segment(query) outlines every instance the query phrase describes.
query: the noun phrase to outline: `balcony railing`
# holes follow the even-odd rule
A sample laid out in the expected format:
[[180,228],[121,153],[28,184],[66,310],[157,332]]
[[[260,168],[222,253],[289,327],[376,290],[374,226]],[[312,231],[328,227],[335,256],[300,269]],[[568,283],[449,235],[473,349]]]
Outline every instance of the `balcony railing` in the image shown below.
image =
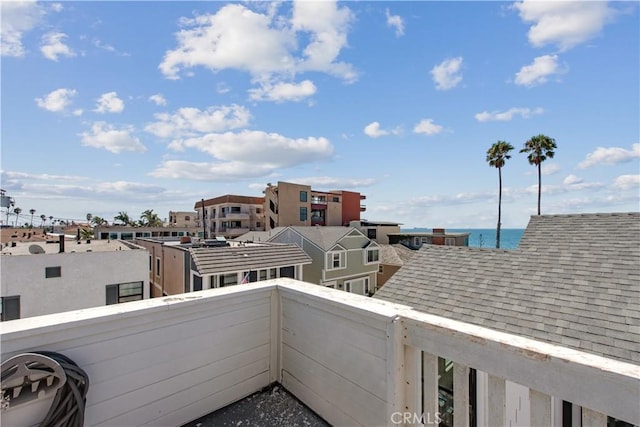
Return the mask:
[[[468,371],[471,367],[487,374],[482,386],[478,385],[478,426],[508,425],[509,396],[504,390],[510,381],[529,387],[522,405],[530,405],[530,421],[520,420],[521,425],[553,425],[557,414],[553,410],[560,398],[582,406],[582,425],[606,427],[607,415],[640,425],[640,367],[411,310],[407,307],[289,279],[267,281],[2,323],[2,360],[24,352],[40,350],[58,351],[75,361],[90,377],[85,420],[86,426],[141,425],[181,425],[238,400],[276,381],[334,426],[373,426],[423,423],[437,421],[437,356],[454,360],[454,426],[465,426],[469,424]],[[43,419],[52,398],[42,398],[10,408],[2,414],[4,426],[34,425]]]

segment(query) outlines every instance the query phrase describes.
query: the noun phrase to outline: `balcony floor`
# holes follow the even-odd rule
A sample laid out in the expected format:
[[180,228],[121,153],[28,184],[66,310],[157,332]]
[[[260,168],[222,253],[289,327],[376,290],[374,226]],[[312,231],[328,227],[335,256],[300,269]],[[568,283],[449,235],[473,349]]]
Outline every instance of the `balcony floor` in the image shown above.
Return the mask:
[[281,386],[276,383],[260,391],[183,426],[183,427],[254,426],[290,426],[323,427],[330,425]]

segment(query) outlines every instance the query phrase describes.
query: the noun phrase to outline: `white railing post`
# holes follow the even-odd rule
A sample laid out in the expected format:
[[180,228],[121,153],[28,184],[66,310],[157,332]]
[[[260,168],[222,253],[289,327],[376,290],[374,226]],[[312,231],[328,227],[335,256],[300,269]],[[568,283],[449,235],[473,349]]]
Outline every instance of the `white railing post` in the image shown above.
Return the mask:
[[607,427],[607,416],[599,412],[583,407],[582,410],[582,427]]
[[438,426],[439,414],[438,383],[439,379],[438,370],[438,356],[425,352],[422,353],[423,361],[423,413],[426,422],[433,426]]
[[487,393],[488,405],[488,411],[487,418],[488,426],[501,426],[506,425],[506,403],[505,380],[501,378],[492,375],[488,375],[488,389]]
[[537,427],[551,426],[551,396],[529,388],[530,410],[530,417],[531,425]]
[[282,382],[282,329],[282,323],[281,319],[282,313],[282,309],[281,298],[279,290],[276,288],[270,292],[270,363],[269,378],[270,382]]
[[421,416],[422,398],[422,389],[421,382],[422,374],[421,351],[417,348],[404,345],[404,377],[405,381],[404,402],[403,412],[411,416],[411,421],[409,424],[415,423]]
[[402,326],[399,316],[395,316],[391,321],[387,323],[386,340],[386,381],[387,385],[386,390],[387,394],[386,399],[387,408],[386,413],[387,421],[387,425],[392,426],[397,426],[399,418],[397,414],[403,413],[403,400],[404,390],[402,381],[404,378],[404,371],[403,367],[404,357],[403,351],[404,347],[402,340]]
[[454,419],[453,421],[454,427],[469,427],[469,367],[458,363],[454,362],[453,375],[453,390],[454,408]]

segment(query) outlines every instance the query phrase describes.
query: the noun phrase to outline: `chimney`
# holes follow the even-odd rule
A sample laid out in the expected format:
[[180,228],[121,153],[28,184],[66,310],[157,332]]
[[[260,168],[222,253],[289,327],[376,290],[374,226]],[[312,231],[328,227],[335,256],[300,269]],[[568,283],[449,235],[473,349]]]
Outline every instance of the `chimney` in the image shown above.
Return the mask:
[[63,253],[65,252],[65,248],[64,235],[60,235],[59,238],[59,253]]

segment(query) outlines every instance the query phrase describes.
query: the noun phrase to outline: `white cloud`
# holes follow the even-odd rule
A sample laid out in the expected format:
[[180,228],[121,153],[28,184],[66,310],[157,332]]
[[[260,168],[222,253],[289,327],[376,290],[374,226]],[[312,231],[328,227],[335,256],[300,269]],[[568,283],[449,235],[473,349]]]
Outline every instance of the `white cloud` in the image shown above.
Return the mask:
[[309,80],[305,80],[299,83],[288,83],[280,82],[275,84],[267,83],[263,83],[260,88],[250,89],[249,91],[250,99],[258,101],[273,101],[277,102],[290,101],[301,101],[308,97],[313,95],[316,93],[317,89],[313,82]]
[[385,130],[380,128],[380,122],[375,121],[364,127],[363,131],[366,135],[372,138],[378,138],[378,137],[392,134],[397,135],[401,134],[401,130],[399,127],[389,130]]
[[450,58],[446,59],[441,63],[433,67],[430,73],[431,73],[433,80],[436,84],[436,89],[441,90],[446,90],[454,88],[462,81],[461,68],[463,61],[463,57],[457,57],[455,58]]
[[75,116],[81,116],[83,113],[84,112],[83,109],[76,109],[71,113]]
[[223,82],[219,82],[216,86],[216,92],[220,94],[224,94],[229,92],[231,89],[231,87],[227,84]]
[[614,188],[624,190],[640,187],[640,174],[633,175],[629,174],[630,175],[622,175],[617,177],[614,182],[613,185]]
[[167,105],[167,101],[161,93],[157,93],[149,97],[149,101],[159,106],[165,106]]
[[109,92],[101,95],[97,100],[96,107],[93,111],[100,113],[121,113],[124,109],[124,104],[123,100],[118,97],[116,92]]
[[432,119],[424,119],[414,126],[413,132],[418,134],[433,135],[440,133],[444,130],[443,126],[435,124]]
[[196,108],[188,107],[178,109],[174,114],[162,113],[153,115],[157,121],[149,124],[145,128],[146,131],[162,138],[175,138],[195,136],[199,133],[219,132],[234,129],[242,128],[247,126],[251,117],[249,111],[243,107],[234,104],[230,106],[212,106],[203,111]]
[[51,10],[52,10],[55,12],[61,12],[64,8],[64,6],[60,3],[51,3],[50,8],[51,6]]
[[291,138],[275,133],[268,133],[261,131],[253,131],[245,130],[240,132],[212,133],[198,137],[175,141],[169,147],[180,152],[186,148],[192,148],[208,154],[217,159],[224,161],[235,161],[244,163],[248,165],[266,165],[275,168],[289,167],[304,163],[308,163],[329,158],[333,153],[333,147],[327,139],[322,137],[296,138]]
[[68,38],[66,34],[58,32],[51,32],[42,36],[40,48],[41,52],[46,58],[57,62],[60,56],[73,57],[77,55],[71,48],[64,43],[64,39]]
[[566,185],[572,185],[579,184],[583,182],[583,179],[576,176],[577,175],[570,174],[564,179],[563,184]]
[[67,106],[71,105],[73,97],[77,94],[76,90],[64,88],[60,88],[51,92],[44,97],[35,99],[36,103],[39,107],[52,112],[63,112]]
[[541,174],[545,176],[553,175],[561,170],[560,166],[554,163],[543,163],[541,167]]
[[127,151],[140,152],[145,152],[146,148],[137,137],[133,137],[134,128],[131,126],[126,126],[119,129],[112,125],[102,122],[94,122],[90,132],[84,132],[78,136],[82,136],[82,144],[85,146],[104,149],[113,153],[119,153]]
[[480,113],[475,114],[475,119],[480,122],[493,121],[508,121],[512,120],[515,116],[519,116],[526,119],[530,118],[534,115],[538,115],[543,113],[545,111],[541,108],[537,108],[533,109],[527,108],[510,108],[509,110],[503,111],[491,111],[493,112],[484,111]]
[[25,1],[0,1],[0,52],[2,56],[21,57],[25,55],[25,50],[22,44],[22,39],[25,33],[29,32],[38,25],[45,12],[34,0],[29,0]]
[[178,160],[168,160],[151,173],[152,176],[201,180],[219,180],[226,181],[267,176],[281,169],[328,159],[333,155],[333,145],[325,138],[310,137],[294,139],[279,134],[245,130],[237,133],[229,132],[222,134],[209,134],[199,137],[175,141],[168,147],[180,151],[190,148],[209,154],[214,160],[210,162],[193,162]]
[[518,10],[521,18],[524,22],[533,23],[528,33],[529,42],[536,47],[540,47],[551,44],[557,46],[562,52],[593,38],[601,32],[603,27],[614,15],[614,10],[609,8],[606,1],[536,1],[526,0],[514,3],[513,7]]
[[558,63],[558,55],[543,55],[545,56],[536,57],[533,63],[522,67],[515,75],[515,83],[519,85],[528,86],[529,87],[546,83],[548,81],[548,77],[554,75],[560,75],[565,73],[568,71],[568,67],[560,67]]
[[255,12],[240,4],[225,5],[215,14],[200,15],[192,19],[184,18],[180,20],[181,30],[176,33],[177,47],[166,52],[159,68],[166,78],[179,79],[181,71],[201,66],[212,70],[235,69],[247,72],[257,81],[278,81],[292,78],[298,73],[309,71],[325,72],[349,82],[357,80],[357,74],[351,65],[337,60],[341,51],[347,44],[347,33],[354,16],[347,7],[337,7],[336,3],[328,1],[310,2],[294,2],[292,17],[276,14],[277,4],[266,13]]
[[131,56],[129,53],[120,51],[113,46],[109,44],[105,43],[98,39],[93,39],[93,43],[96,47],[116,54],[117,55],[126,57]]
[[[320,176],[316,177],[288,178],[287,181],[308,185],[315,188],[323,188],[328,190],[337,189],[355,189],[363,187],[368,187],[373,185],[377,182],[376,179],[370,178],[365,178],[361,179],[355,178],[343,178],[324,176]],[[264,189],[266,185],[261,188]]]
[[583,169],[598,165],[615,165],[621,163],[628,162],[636,158],[640,158],[640,143],[634,143],[630,151],[620,147],[611,147],[607,148],[603,147],[599,147],[594,151],[588,154],[585,159],[579,163],[578,168]]
[[397,15],[391,15],[389,9],[385,9],[385,13],[387,20],[387,25],[395,29],[395,33],[396,37],[400,37],[400,36],[404,35],[404,22],[401,16]]

